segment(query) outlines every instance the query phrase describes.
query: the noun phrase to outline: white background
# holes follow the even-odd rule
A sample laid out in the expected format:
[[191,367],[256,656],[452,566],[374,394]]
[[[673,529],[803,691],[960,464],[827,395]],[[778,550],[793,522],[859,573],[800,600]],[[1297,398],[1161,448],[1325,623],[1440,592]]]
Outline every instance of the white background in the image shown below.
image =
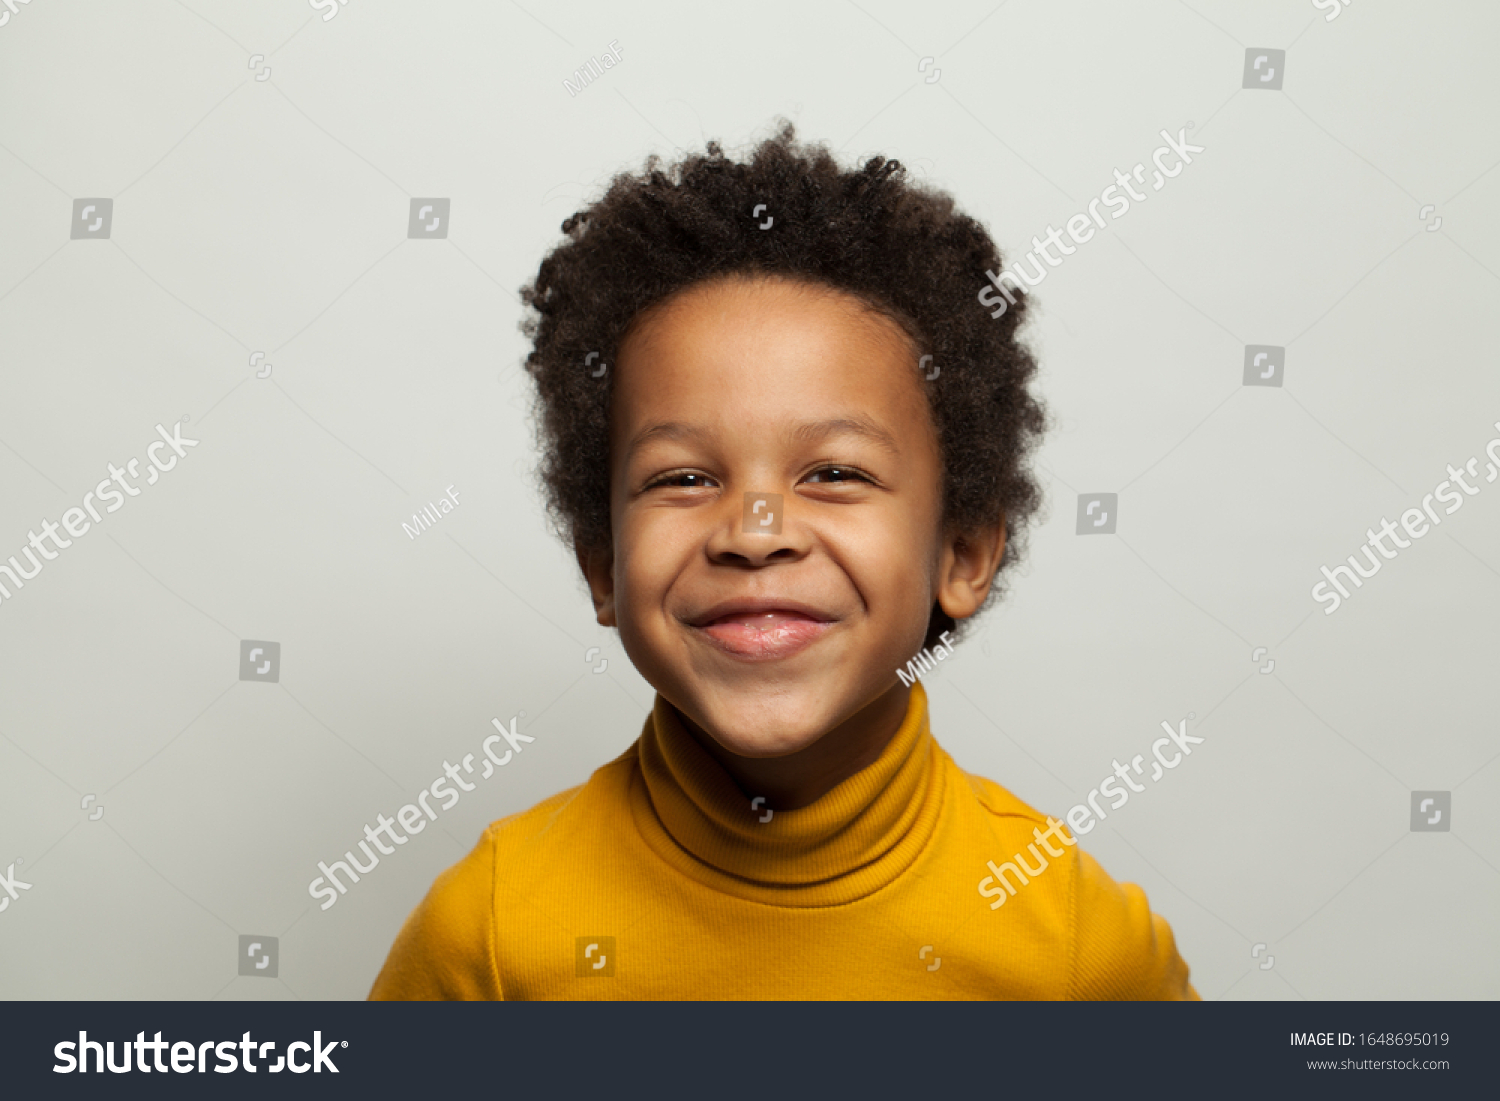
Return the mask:
[[[1500,613],[1500,483],[1489,486],[1327,616],[1309,595],[1320,565],[1337,563],[1498,435],[1500,9],[1491,4],[1354,1],[1331,23],[1307,1],[648,4],[434,3],[352,0],[327,22],[305,2],[32,0],[0,27],[0,561],[178,419],[199,446],[0,604],[0,865],[30,884],[0,917],[0,994],[8,998],[363,998],[404,916],[490,822],[582,780],[635,739],[653,695],[593,616],[570,553],[547,533],[536,491],[517,291],[560,238],[558,225],[618,172],[719,139],[740,149],[784,115],[846,160],[888,154],[957,198],[1015,256],[1185,125],[1203,155],[1069,259],[1035,291],[1029,336],[1043,366],[1037,389],[1059,422],[1038,458],[1050,505],[1008,599],[930,680],[935,735],[961,764],[1057,815],[1191,710],[1204,746],[1084,840],[1116,878],[1138,882],[1170,924],[1205,998],[1493,998],[1500,994],[1500,739],[1494,706]],[[333,860],[512,715],[535,743],[323,912],[306,892],[319,860]],[[1083,492],[1119,492],[1117,534],[1077,537],[1075,500]],[[1287,347],[1284,388],[1242,386],[1245,344]],[[409,201],[425,195],[452,199],[446,240],[407,240]],[[1411,833],[1410,791],[1452,790],[1452,832]],[[237,977],[238,935],[279,937],[279,978]],[[1282,91],[1240,88],[1248,47],[1287,50]],[[113,198],[109,240],[69,240],[74,198]],[[281,643],[279,683],[239,680],[240,639]],[[624,61],[572,97],[561,82],[614,40]],[[415,540],[399,524],[452,485],[461,505]]]

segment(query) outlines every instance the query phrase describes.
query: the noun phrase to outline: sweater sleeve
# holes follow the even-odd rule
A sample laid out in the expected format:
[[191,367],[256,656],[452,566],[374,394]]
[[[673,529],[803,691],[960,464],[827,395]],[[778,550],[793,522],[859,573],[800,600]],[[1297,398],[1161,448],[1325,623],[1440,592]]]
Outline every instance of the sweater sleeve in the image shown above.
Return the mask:
[[1075,954],[1069,997],[1080,1000],[1201,1000],[1189,981],[1189,968],[1178,953],[1170,926],[1161,916],[1151,913],[1145,893],[1137,885],[1116,883],[1091,856],[1079,848],[1074,892]]
[[406,919],[369,994],[368,1000],[504,1000],[494,950],[494,897],[495,845],[491,830],[487,830],[471,853],[440,875],[424,899]]

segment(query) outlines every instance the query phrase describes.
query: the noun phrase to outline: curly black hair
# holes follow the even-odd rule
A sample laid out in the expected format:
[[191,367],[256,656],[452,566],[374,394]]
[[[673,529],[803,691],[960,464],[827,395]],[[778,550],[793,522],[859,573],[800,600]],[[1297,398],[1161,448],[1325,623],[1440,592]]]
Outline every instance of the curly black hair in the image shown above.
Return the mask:
[[[535,385],[541,483],[555,532],[568,543],[590,549],[610,546],[609,423],[612,372],[597,367],[613,363],[618,348],[644,312],[697,283],[728,277],[778,276],[838,289],[898,323],[916,348],[934,357],[937,377],[925,383],[943,462],[943,518],[947,532],[975,531],[1004,517],[1007,539],[1000,572],[1020,559],[1025,549],[1018,542],[1042,497],[1027,460],[1047,427],[1047,413],[1027,389],[1037,364],[1016,333],[1027,312],[1024,294],[996,320],[976,299],[976,291],[1002,263],[998,248],[979,222],[957,210],[951,195],[908,179],[901,163],[875,155],[855,169],[843,170],[824,144],[801,145],[785,119],[743,162],[725,157],[718,141],[664,169],[652,154],[639,175],[619,173],[601,198],[562,222],[567,240],[544,257],[534,281],[520,292],[529,311],[520,327],[533,346],[524,364]],[[934,603],[926,645],[945,631],[962,638],[961,628]],[[774,221],[771,231],[761,231],[761,203]],[[1004,591],[998,573],[985,607]]]

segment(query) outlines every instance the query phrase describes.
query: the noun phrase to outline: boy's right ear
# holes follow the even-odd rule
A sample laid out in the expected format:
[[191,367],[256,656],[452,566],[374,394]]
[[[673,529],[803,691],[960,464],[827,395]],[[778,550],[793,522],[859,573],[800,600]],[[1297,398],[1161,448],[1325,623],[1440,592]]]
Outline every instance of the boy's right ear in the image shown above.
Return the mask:
[[613,567],[613,551],[611,546],[589,548],[575,542],[575,553],[580,567],[589,586],[596,613],[596,620],[601,626],[612,627],[617,626],[615,615]]

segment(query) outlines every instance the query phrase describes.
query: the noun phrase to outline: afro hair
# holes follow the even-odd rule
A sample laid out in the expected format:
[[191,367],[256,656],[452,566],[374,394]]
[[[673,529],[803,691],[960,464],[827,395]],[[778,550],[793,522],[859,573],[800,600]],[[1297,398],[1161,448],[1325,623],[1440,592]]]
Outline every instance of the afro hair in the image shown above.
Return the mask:
[[[561,223],[566,239],[547,255],[521,297],[529,310],[520,327],[533,346],[524,363],[535,387],[541,485],[556,533],[573,546],[592,549],[611,545],[609,424],[612,374],[592,365],[614,362],[617,349],[643,314],[693,285],[721,278],[777,276],[839,290],[895,321],[938,370],[925,384],[943,464],[943,520],[948,533],[975,532],[1004,519],[1007,545],[985,608],[1005,591],[999,576],[1025,553],[1020,540],[1042,497],[1028,460],[1047,426],[1047,412],[1027,390],[1037,364],[1016,333],[1027,313],[1024,295],[997,319],[976,301],[976,286],[1001,265],[999,250],[984,228],[941,191],[909,180],[900,162],[875,155],[856,168],[843,170],[825,146],[798,144],[792,124],[786,120],[742,162],[725,156],[718,141],[664,169],[653,154],[639,174],[617,174],[603,196]],[[963,630],[934,603],[926,645],[946,630],[961,638]],[[775,229],[762,231],[761,209],[770,214]]]

